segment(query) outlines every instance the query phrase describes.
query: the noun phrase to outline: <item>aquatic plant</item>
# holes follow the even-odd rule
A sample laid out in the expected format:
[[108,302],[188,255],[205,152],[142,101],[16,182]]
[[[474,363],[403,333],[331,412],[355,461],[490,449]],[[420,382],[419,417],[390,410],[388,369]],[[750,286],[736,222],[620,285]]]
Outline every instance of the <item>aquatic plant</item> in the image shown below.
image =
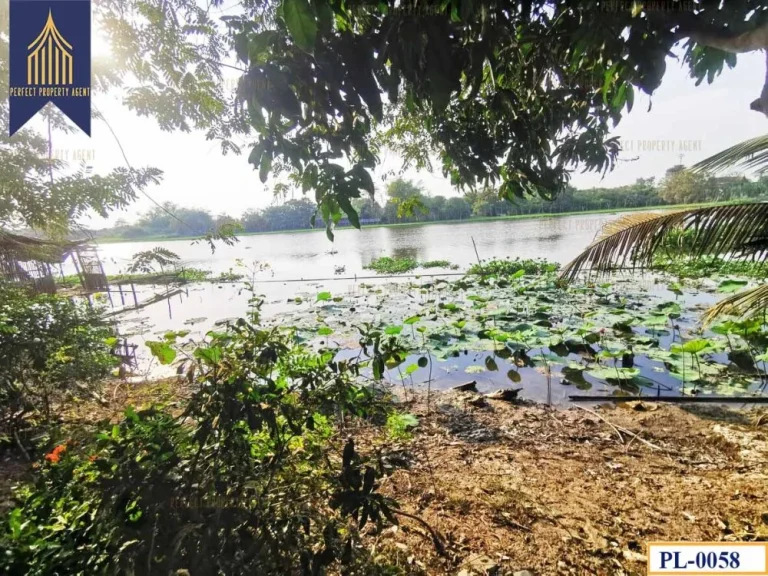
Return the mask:
[[384,256],[375,259],[363,266],[363,268],[373,270],[379,274],[390,274],[388,275],[403,274],[415,270],[419,265],[415,259],[408,257],[394,257]]
[[460,266],[452,264],[449,260],[432,260],[420,264],[420,267],[425,269],[434,268],[449,268],[453,270],[458,270]]
[[[730,261],[765,263],[768,253],[764,248],[764,239],[768,231],[768,202],[750,202],[738,204],[679,210],[662,214],[631,214],[608,223],[595,241],[564,268],[560,276],[561,281],[572,281],[583,271],[604,273],[628,266],[639,269],[651,267],[658,256],[669,242],[669,238],[676,235],[684,240],[679,249],[694,258],[717,257]],[[718,316],[727,314],[746,317],[764,313],[768,306],[768,285],[764,284],[727,298],[709,310],[704,319],[707,324]]]
[[554,262],[550,262],[543,259],[534,259],[509,258],[505,259],[500,259],[484,260],[477,264],[473,264],[466,273],[474,275],[508,277],[519,274],[521,270],[524,274],[533,275],[543,274],[553,272],[559,270],[559,264]]

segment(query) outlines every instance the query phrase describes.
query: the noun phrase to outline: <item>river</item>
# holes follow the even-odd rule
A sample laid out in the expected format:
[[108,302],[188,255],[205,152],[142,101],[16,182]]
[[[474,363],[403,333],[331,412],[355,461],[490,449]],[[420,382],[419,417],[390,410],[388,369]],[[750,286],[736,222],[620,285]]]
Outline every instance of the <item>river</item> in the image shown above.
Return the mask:
[[193,246],[189,240],[118,243],[101,245],[100,252],[107,273],[117,273],[125,270],[133,254],[159,246],[175,252],[187,265],[212,270],[215,274],[235,267],[238,258],[248,263],[255,260],[269,264],[276,280],[286,280],[334,277],[335,266],[346,266],[346,276],[371,275],[362,267],[379,256],[408,256],[420,261],[447,260],[463,268],[477,261],[472,238],[482,259],[511,257],[544,258],[564,263],[573,258],[590,243],[605,222],[615,218],[618,214],[596,214],[547,218],[365,228],[361,230],[345,229],[337,231],[333,244],[327,239],[323,230],[295,233],[283,233],[243,236],[235,246],[220,245],[214,254],[204,242]]
[[[319,292],[330,291],[334,296],[359,293],[361,281],[369,284],[392,283],[392,279],[370,279],[376,274],[362,267],[379,256],[409,256],[421,262],[432,260],[447,260],[460,267],[459,271],[443,269],[416,270],[414,274],[460,273],[480,258],[541,258],[566,263],[581,252],[594,238],[604,224],[621,214],[597,214],[534,219],[364,228],[360,231],[347,229],[337,231],[335,242],[331,243],[322,231],[244,236],[233,246],[219,245],[214,254],[206,243],[193,244],[188,240],[103,244],[98,249],[108,274],[124,272],[134,253],[160,246],[178,254],[186,266],[211,270],[215,274],[232,270],[243,273],[241,264],[248,265],[255,261],[269,265],[268,269],[255,275],[257,291],[266,296],[265,317],[280,318],[280,314],[296,307],[287,301],[299,294],[312,303]],[[190,338],[198,340],[217,323],[244,315],[250,294],[240,283],[201,283],[184,286],[184,292],[169,299],[138,310],[129,311],[119,317],[120,331],[138,346],[139,374],[157,376],[168,373],[168,369],[157,365],[144,344],[148,340],[158,340],[168,330],[190,329]],[[144,300],[164,289],[157,286],[140,286],[138,298]],[[532,382],[529,397],[543,400],[541,382]],[[437,387],[443,387],[463,377],[461,371],[445,378]],[[562,389],[560,401],[564,401],[567,390]],[[119,307],[120,297],[113,295],[113,300]],[[344,266],[344,273],[336,274],[339,266]],[[541,376],[533,373],[531,377],[540,380]]]

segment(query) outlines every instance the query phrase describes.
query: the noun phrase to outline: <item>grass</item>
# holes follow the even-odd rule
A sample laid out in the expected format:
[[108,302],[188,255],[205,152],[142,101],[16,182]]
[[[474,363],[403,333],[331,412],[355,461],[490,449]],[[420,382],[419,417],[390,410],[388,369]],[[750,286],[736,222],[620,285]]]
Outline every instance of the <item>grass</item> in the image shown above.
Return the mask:
[[[389,228],[447,224],[463,224],[481,222],[489,222],[511,220],[521,220],[564,217],[576,215],[607,214],[625,212],[664,210],[670,210],[734,204],[740,201],[669,205],[661,205],[642,207],[613,208],[566,212],[557,212],[504,216],[484,217],[475,217],[464,219],[382,224],[366,225],[362,228]],[[95,239],[96,244],[121,243],[129,243],[153,241],[188,241],[202,238],[202,236],[179,236],[155,235],[128,239],[108,236]],[[238,237],[280,234],[295,234],[325,232],[320,228],[308,228],[310,229],[283,230],[264,232],[246,232],[237,234]],[[351,226],[340,226],[336,230],[355,229]]]

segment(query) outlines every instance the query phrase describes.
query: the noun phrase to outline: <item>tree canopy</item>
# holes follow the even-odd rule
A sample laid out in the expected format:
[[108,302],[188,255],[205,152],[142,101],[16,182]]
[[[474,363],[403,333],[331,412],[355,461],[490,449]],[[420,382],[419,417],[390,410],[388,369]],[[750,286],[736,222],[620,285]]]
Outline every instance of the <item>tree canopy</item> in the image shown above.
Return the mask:
[[[246,0],[228,8],[224,17],[214,16],[225,1],[212,0],[204,7],[193,0],[129,0],[98,3],[94,8],[96,24],[110,38],[116,60],[108,66],[94,62],[96,88],[124,84],[126,105],[139,114],[154,116],[163,130],[205,129],[208,138],[220,141],[224,152],[245,152],[263,180],[283,174],[306,193],[313,191],[329,233],[345,212],[354,225],[358,218],[351,201],[374,190],[372,175],[383,146],[397,151],[408,166],[426,167],[436,158],[443,173],[459,187],[493,185],[503,199],[533,195],[551,199],[564,190],[574,167],[601,172],[612,169],[621,145],[609,132],[633,106],[636,89],[651,95],[661,83],[671,49],[681,41],[684,61],[697,82],[712,82],[725,66],[735,66],[737,53],[768,47],[768,21],[763,3],[756,0],[667,2],[667,10],[643,9],[644,2],[618,4],[614,1],[510,0],[445,0],[421,3],[326,0]],[[227,94],[221,76],[235,67],[240,77],[236,95]],[[768,89],[751,106],[768,112]],[[239,143],[243,137],[253,143],[244,149]]]

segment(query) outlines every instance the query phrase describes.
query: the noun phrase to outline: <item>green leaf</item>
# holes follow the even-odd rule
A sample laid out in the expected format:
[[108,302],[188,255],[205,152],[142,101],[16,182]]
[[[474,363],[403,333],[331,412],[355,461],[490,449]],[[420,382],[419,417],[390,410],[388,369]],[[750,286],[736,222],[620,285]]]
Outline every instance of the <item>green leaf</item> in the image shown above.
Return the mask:
[[262,155],[263,155],[264,147],[263,143],[259,143],[254,145],[248,158],[248,162],[254,166],[254,168],[260,166]]
[[345,196],[338,196],[337,200],[341,208],[347,215],[350,222],[356,229],[360,229],[361,227],[359,219],[359,215],[352,205],[349,198]]
[[327,336],[333,334],[333,330],[329,327],[325,326],[317,330],[317,334],[323,336]]
[[402,330],[402,326],[389,326],[384,329],[385,334],[390,335],[396,335],[400,334]]
[[736,292],[741,289],[748,284],[748,281],[742,280],[729,279],[722,282],[718,285],[717,292],[722,293],[731,293]]
[[261,157],[259,172],[259,178],[262,183],[266,183],[271,169],[272,161],[272,157],[270,153],[264,153]]
[[177,354],[175,350],[166,342],[149,341],[145,343],[149,348],[153,356],[157,358],[162,365],[168,365],[175,359]]
[[485,365],[488,371],[496,371],[498,370],[498,366],[494,358],[488,355],[485,359]]
[[406,427],[414,427],[418,426],[419,422],[417,417],[412,414],[408,413],[406,414],[402,414],[398,416],[400,423]]
[[406,325],[412,325],[416,323],[420,320],[421,320],[421,316],[417,315],[405,319],[403,323]]
[[309,4],[307,0],[283,0],[282,7],[283,16],[290,35],[297,46],[306,52],[313,53],[317,34],[317,24],[314,11]]
[[198,348],[194,351],[193,356],[198,359],[210,365],[215,365],[220,362],[222,355],[222,350],[219,346],[214,346],[209,348]]
[[410,364],[410,365],[406,367],[405,374],[408,375],[412,374],[418,370],[419,366],[416,364]]
[[423,356],[419,358],[417,363],[419,367],[423,368],[428,366],[428,358]]
[[328,301],[332,299],[332,296],[330,292],[320,292],[317,296],[316,302],[323,301]]
[[703,339],[697,339],[686,342],[682,347],[682,351],[693,354],[697,354],[712,348],[712,344],[709,340]]
[[630,380],[641,373],[638,368],[619,368],[603,367],[601,368],[587,371],[587,374],[595,378],[606,380],[621,380],[619,381]]
[[519,383],[521,381],[521,377],[520,373],[516,370],[508,370],[507,375],[508,379],[515,383]]

